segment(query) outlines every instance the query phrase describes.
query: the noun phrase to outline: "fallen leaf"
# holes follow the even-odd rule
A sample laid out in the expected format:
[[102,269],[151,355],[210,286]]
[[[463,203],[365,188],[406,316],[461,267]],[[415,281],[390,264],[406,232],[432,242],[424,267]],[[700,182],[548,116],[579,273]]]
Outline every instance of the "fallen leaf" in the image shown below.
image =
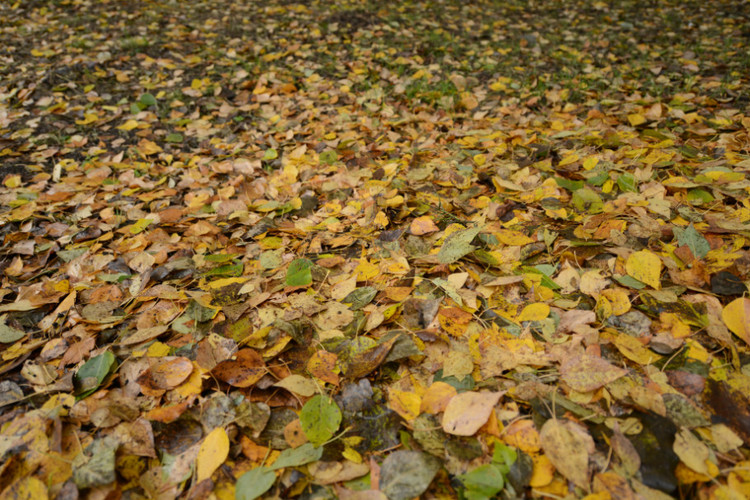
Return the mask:
[[268,372],[262,357],[253,349],[242,349],[236,353],[235,359],[223,361],[216,366],[211,372],[220,380],[235,387],[249,387],[253,385],[257,382]]
[[164,359],[164,358],[144,372],[138,379],[138,383],[142,386],[154,390],[169,390],[179,385],[189,377],[193,370],[193,364],[188,358],[180,357],[170,359]]
[[727,327],[732,332],[740,338],[746,343],[750,344],[750,299],[745,297],[736,299],[725,306],[722,312],[722,318]]
[[222,427],[217,427],[206,436],[201,445],[196,460],[196,480],[199,482],[211,477],[216,470],[223,464],[227,457],[229,452],[230,443],[226,432]]
[[584,355],[582,356],[574,356],[568,359],[561,365],[560,369],[561,379],[577,392],[588,392],[596,390],[613,381],[627,374],[627,370],[617,367],[598,357]]
[[660,276],[662,265],[661,259],[653,253],[647,250],[632,253],[628,258],[625,267],[628,275],[648,285],[657,290],[661,288]]
[[539,435],[541,445],[546,455],[558,471],[565,477],[581,488],[588,490],[590,473],[589,468],[589,458],[595,449],[594,441],[588,433],[586,429],[572,422],[566,420],[550,419],[543,425]]
[[443,429],[446,433],[460,436],[472,436],[486,423],[489,418],[491,413],[503,394],[502,392],[464,392],[457,395],[450,400],[445,409],[442,419],[442,425]]

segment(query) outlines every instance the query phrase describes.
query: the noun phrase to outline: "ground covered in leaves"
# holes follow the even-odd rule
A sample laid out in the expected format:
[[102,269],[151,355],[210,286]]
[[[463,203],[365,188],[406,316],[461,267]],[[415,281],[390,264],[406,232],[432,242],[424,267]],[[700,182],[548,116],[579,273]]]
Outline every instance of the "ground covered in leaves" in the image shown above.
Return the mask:
[[0,499],[286,498],[360,500],[430,498],[742,499],[750,497],[750,264],[750,3],[685,1],[321,2],[9,0],[0,7]]

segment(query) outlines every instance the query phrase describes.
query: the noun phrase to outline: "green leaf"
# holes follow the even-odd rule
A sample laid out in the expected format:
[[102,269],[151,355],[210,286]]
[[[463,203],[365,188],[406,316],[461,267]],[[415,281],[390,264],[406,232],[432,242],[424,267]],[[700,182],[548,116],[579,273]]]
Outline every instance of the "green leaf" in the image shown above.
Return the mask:
[[74,380],[77,390],[79,399],[84,398],[94,392],[106,378],[115,363],[115,356],[109,351],[105,352],[92,358],[82,365],[75,375]]
[[504,488],[504,480],[503,475],[497,466],[493,464],[484,464],[460,476],[459,479],[466,489],[474,493],[473,498],[492,498]]
[[370,303],[378,292],[377,288],[366,286],[357,289],[348,294],[342,301],[345,304],[350,304],[350,309],[355,310],[360,309]]
[[206,272],[203,276],[228,276],[237,277],[242,275],[245,266],[241,263],[237,264],[230,264],[217,267]]
[[638,290],[645,288],[646,285],[640,281],[628,275],[616,277],[615,278],[616,281],[625,286]]
[[703,258],[710,250],[710,245],[703,235],[697,231],[692,223],[686,229],[675,228],[674,230],[678,237],[678,241],[679,245],[687,245],[694,256],[698,259]]
[[271,148],[265,150],[262,160],[267,161],[273,160],[277,158],[278,158],[278,153],[275,149]]
[[267,467],[262,466],[250,470],[239,477],[236,483],[235,492],[235,500],[253,500],[261,496],[272,487],[276,479],[275,473]]
[[101,273],[97,275],[97,278],[105,282],[112,283],[118,283],[130,278],[132,275],[124,273]]
[[497,441],[494,447],[492,462],[497,465],[503,474],[507,474],[509,471],[511,466],[517,459],[517,453],[515,449]]
[[157,100],[156,100],[155,96],[149,93],[146,93],[141,95],[139,101],[146,106],[152,106],[157,104]]
[[306,443],[296,448],[290,448],[282,451],[278,458],[269,468],[271,470],[276,470],[288,467],[296,467],[319,460],[322,456],[323,452],[323,447],[316,447],[311,443]]
[[338,160],[338,154],[333,150],[329,150],[322,152],[319,156],[319,161],[326,164],[330,165]]
[[558,185],[559,186],[569,191],[574,192],[584,187],[584,182],[579,180],[575,181],[570,180],[562,177],[555,177],[555,180]]
[[211,254],[204,257],[205,261],[217,263],[226,263],[231,261],[242,254],[232,253],[227,254],[221,253],[219,254]]
[[322,395],[317,395],[307,401],[302,409],[299,416],[302,429],[308,439],[313,445],[320,446],[331,438],[339,428],[342,418],[342,414],[339,408],[332,398]]
[[714,201],[714,196],[709,192],[705,190],[700,188],[692,189],[687,193],[687,201],[692,205],[699,206]]
[[474,250],[476,248],[471,245],[471,241],[478,235],[482,228],[478,226],[466,229],[460,230],[450,234],[445,240],[438,254],[439,263],[446,264],[452,263],[457,261]]
[[587,178],[586,183],[593,186],[600,186],[604,184],[609,178],[609,173],[605,170],[598,171],[592,171]]
[[183,142],[184,138],[183,134],[177,133],[171,133],[166,136],[165,141],[169,143],[179,143]]
[[306,286],[312,284],[312,276],[311,269],[314,263],[308,259],[301,258],[303,259],[296,259],[290,263],[286,276],[285,281],[287,286]]
[[617,181],[618,186],[622,192],[637,192],[637,189],[635,177],[631,173],[626,173],[619,176]]
[[6,324],[6,319],[5,315],[0,318],[0,343],[12,343],[24,337],[26,334],[24,331],[16,329]]
[[603,209],[603,203],[600,197],[596,192],[589,188],[583,188],[574,192],[572,196],[571,201],[575,208],[579,211],[594,214],[601,213]]
[[84,254],[89,249],[85,248],[75,248],[77,249],[65,250],[57,250],[56,254],[60,259],[67,263]]
[[138,220],[130,226],[130,234],[138,234],[142,232],[150,225],[154,222],[152,219],[143,218]]

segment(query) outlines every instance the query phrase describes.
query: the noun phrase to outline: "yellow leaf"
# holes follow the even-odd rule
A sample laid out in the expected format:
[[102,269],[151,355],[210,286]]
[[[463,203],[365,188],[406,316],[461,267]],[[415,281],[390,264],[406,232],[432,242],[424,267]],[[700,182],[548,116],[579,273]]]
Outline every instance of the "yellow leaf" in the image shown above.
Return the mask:
[[533,240],[524,234],[518,231],[508,230],[502,229],[492,234],[502,243],[509,246],[521,246],[533,243]]
[[76,120],[75,124],[82,125],[87,125],[96,122],[98,119],[98,114],[95,112],[89,112],[84,115],[84,119],[82,120]]
[[599,162],[599,158],[595,156],[591,156],[586,158],[583,162],[583,168],[586,170],[591,170],[596,167]]
[[661,358],[660,356],[646,347],[636,338],[626,334],[622,333],[612,337],[613,342],[618,349],[624,356],[641,365],[647,365],[653,363]]
[[380,271],[378,266],[374,264],[369,262],[366,258],[362,258],[357,266],[354,271],[357,276],[357,281],[366,281],[371,279],[378,275]]
[[[537,456],[541,448],[539,433],[531,420],[516,420],[510,424],[505,428],[502,440],[510,446],[518,448],[533,457]],[[548,485],[549,482],[543,483]]]
[[43,498],[48,498],[48,491],[46,485],[40,480],[34,477],[29,476],[27,477],[23,477],[10,485],[3,493],[3,498],[18,500],[33,500]]
[[531,455],[533,462],[532,474],[529,485],[535,488],[543,487],[549,485],[553,480],[555,473],[555,469],[547,456],[537,453]]
[[206,436],[199,450],[196,461],[196,478],[198,482],[202,481],[211,477],[227,458],[229,451],[229,439],[224,429],[218,426]]
[[421,398],[413,392],[408,391],[390,390],[389,393],[389,406],[392,409],[407,421],[412,421],[420,414]]
[[727,327],[736,335],[747,343],[750,343],[750,299],[742,297],[734,300],[725,307],[722,312],[722,318]]
[[660,289],[660,278],[662,263],[660,258],[655,254],[647,250],[644,250],[633,253],[628,257],[625,268],[628,275],[650,286],[655,289]]
[[589,457],[595,450],[595,444],[586,428],[571,421],[558,420],[553,418],[547,421],[542,427],[540,434],[540,440],[546,456],[559,472],[566,478],[582,488],[587,488],[589,481]]
[[246,277],[236,277],[232,278],[224,278],[215,280],[207,284],[206,287],[208,289],[220,289],[229,286],[237,284],[244,284],[249,279]]
[[433,383],[426,391],[422,399],[420,407],[421,412],[435,414],[443,412],[448,403],[457,393],[456,389],[447,383],[438,381]]
[[542,303],[535,303],[527,306],[523,309],[515,321],[521,322],[526,321],[539,321],[549,317],[550,309],[549,305]]
[[140,153],[146,156],[158,153],[163,151],[161,147],[154,142],[146,139],[142,139],[138,144],[138,149]]
[[631,126],[637,126],[642,124],[646,122],[646,118],[643,116],[639,114],[631,114],[627,117]]
[[473,159],[477,166],[481,166],[485,164],[486,162],[486,155],[482,154],[476,154],[478,155],[474,155]]
[[690,431],[686,428],[682,428],[677,434],[673,446],[673,450],[685,465],[697,473],[708,476],[712,476],[709,466],[710,460],[710,449]]
[[117,127],[117,129],[121,130],[128,131],[132,130],[138,127],[138,123],[135,119],[131,119],[129,120],[128,120],[123,124]]
[[358,464],[363,462],[362,456],[354,449],[352,447],[346,446],[344,451],[342,452],[342,456],[350,461]]
[[578,154],[576,152],[565,157],[559,162],[559,166],[565,166],[573,163],[579,160],[580,158]]
[[608,299],[611,305],[612,314],[618,316],[627,313],[631,308],[631,303],[628,294],[623,289],[617,288],[615,289],[607,289],[602,291],[602,295]]

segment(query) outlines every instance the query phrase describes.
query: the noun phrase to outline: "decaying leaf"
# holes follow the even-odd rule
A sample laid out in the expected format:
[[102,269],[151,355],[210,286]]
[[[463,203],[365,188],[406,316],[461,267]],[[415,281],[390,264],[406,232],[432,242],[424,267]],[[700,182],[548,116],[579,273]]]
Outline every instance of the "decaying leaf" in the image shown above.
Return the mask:
[[685,497],[715,500],[750,497],[750,313],[750,142],[749,3],[536,1],[250,2],[206,0],[187,7],[175,1],[116,2],[68,1],[0,1],[0,498],[339,498],[350,500],[397,498],[522,498],[653,499]]
[[560,473],[575,484],[584,489],[589,489],[589,480],[590,476],[589,463],[590,454],[594,452],[595,446],[593,440],[586,429],[575,423],[567,420],[550,419],[543,425],[539,435],[540,442],[545,454]]
[[497,392],[465,392],[456,395],[449,401],[445,409],[442,419],[442,426],[444,431],[449,434],[464,436],[470,436],[475,434],[487,421],[495,406],[504,393]]
[[230,385],[237,387],[249,387],[253,385],[268,372],[262,357],[253,349],[243,349],[238,351],[234,359],[223,361],[216,366],[212,372],[218,379],[223,381]]

